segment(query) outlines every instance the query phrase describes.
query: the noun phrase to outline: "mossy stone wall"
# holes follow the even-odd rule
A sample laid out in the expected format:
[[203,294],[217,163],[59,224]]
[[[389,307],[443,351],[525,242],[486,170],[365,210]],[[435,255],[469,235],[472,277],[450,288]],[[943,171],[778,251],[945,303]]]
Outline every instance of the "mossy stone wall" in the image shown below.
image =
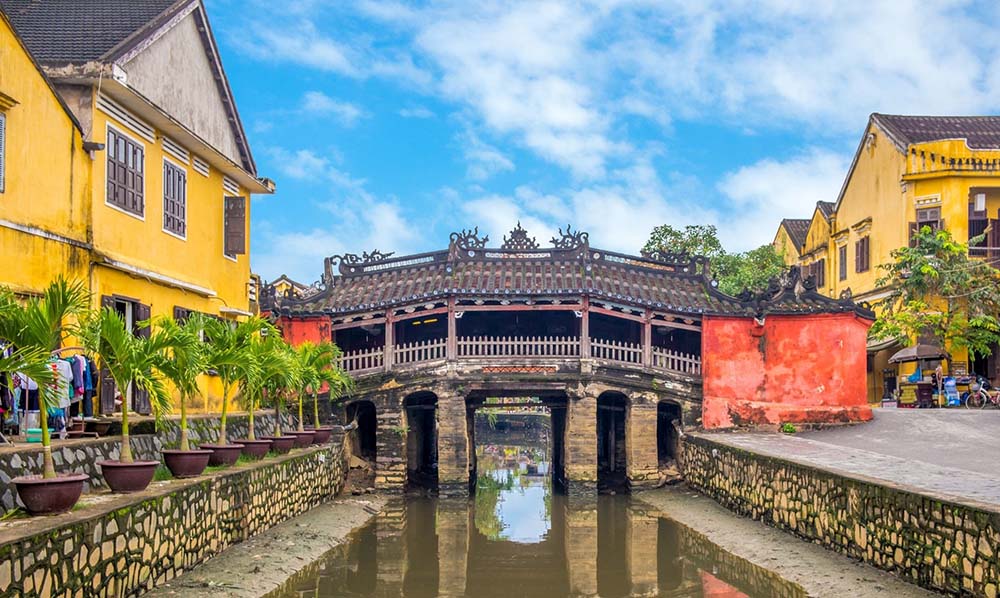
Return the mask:
[[975,503],[961,503],[866,479],[849,477],[794,462],[758,454],[724,445],[703,436],[686,436],[682,445],[682,469],[688,483],[733,511],[770,524],[887,571],[923,587],[952,595],[997,598],[1000,570],[1000,511],[995,506]]
[[[89,478],[84,492],[107,487],[97,463],[103,460],[118,460],[120,452],[120,436],[110,436],[95,439],[62,441],[54,437],[52,447],[53,460],[59,473],[86,473]],[[42,451],[40,445],[21,446],[16,449],[4,448],[0,451],[0,513],[21,506],[11,479],[20,475],[40,474],[42,470]],[[156,426],[152,420],[141,420],[130,428],[131,447],[137,460],[160,460],[160,451],[165,448],[178,448],[180,440],[179,418],[167,417]],[[219,419],[218,415],[196,415],[189,417],[189,439],[192,444],[211,443],[218,441]],[[249,417],[245,414],[233,414],[227,420],[227,436],[231,440],[247,437]],[[272,434],[277,420],[273,411],[257,412],[255,419],[255,430],[258,437]],[[283,413],[284,429],[293,429],[298,424],[291,416]]]
[[151,588],[177,576],[228,547],[334,498],[344,486],[347,451],[340,435],[329,446],[306,449],[249,466],[239,467],[194,480],[173,482],[133,495],[120,495],[111,500],[58,516],[33,519],[0,531],[0,596],[17,596],[27,598],[139,596]]

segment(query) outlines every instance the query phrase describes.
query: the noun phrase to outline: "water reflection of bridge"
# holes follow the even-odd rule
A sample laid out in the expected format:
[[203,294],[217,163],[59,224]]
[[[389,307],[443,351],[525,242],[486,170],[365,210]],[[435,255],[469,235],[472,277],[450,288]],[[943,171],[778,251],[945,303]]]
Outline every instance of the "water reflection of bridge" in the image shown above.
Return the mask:
[[551,528],[545,538],[533,544],[490,540],[477,530],[469,501],[452,499],[413,499],[395,504],[356,534],[354,541],[337,549],[325,560],[295,577],[282,596],[314,595],[321,598],[346,595],[377,596],[503,596],[651,596],[697,598],[707,596],[733,598],[752,596],[805,598],[802,589],[757,566],[725,552],[695,532],[621,496],[585,500],[558,498],[553,504]]

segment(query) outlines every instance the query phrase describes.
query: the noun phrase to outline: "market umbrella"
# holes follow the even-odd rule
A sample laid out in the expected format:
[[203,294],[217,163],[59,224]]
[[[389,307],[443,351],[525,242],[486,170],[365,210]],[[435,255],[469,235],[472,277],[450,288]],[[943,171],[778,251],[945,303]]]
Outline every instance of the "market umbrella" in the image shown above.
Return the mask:
[[925,344],[917,344],[903,349],[897,352],[890,357],[888,363],[899,363],[916,361],[941,359],[949,357],[947,353],[939,347]]

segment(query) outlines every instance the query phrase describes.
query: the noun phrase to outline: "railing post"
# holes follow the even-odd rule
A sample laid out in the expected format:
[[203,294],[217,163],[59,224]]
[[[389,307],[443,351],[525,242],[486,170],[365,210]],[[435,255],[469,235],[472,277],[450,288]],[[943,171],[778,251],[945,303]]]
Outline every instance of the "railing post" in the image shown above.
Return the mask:
[[394,323],[393,310],[389,309],[386,313],[384,338],[385,340],[385,345],[383,357],[384,370],[388,372],[392,370],[393,362],[394,336]]
[[643,323],[643,341],[642,364],[645,368],[652,368],[652,314],[651,310],[647,309],[646,310]]
[[452,297],[448,299],[447,324],[446,361],[453,361],[457,359],[457,323],[455,315],[455,299]]

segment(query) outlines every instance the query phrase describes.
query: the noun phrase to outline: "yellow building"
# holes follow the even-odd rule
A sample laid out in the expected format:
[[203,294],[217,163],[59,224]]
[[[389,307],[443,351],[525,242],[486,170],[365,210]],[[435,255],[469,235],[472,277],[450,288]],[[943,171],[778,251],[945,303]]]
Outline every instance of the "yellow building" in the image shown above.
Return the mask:
[[[812,274],[825,251],[825,280],[820,290],[833,298],[849,293],[856,301],[877,302],[889,293],[876,285],[879,265],[891,262],[891,251],[907,244],[913,231],[922,226],[948,229],[957,240],[964,241],[983,232],[992,219],[996,232],[983,248],[975,249],[973,254],[995,260],[1000,242],[1000,117],[937,117],[873,114],[870,118],[827,223],[815,211],[799,261]],[[896,374],[886,361],[897,348],[890,343],[871,344],[869,358],[869,399],[873,402],[883,397],[883,376]],[[963,351],[952,351],[951,372],[975,371],[994,379],[1000,378],[994,358],[974,360]]]
[[[0,237],[1,245],[31,264],[22,275],[0,274],[0,282],[9,282],[28,293],[39,290],[59,273],[86,280],[97,305],[116,308],[132,325],[153,315],[181,316],[194,311],[232,319],[252,315],[257,285],[251,278],[249,254],[250,195],[273,192],[273,184],[258,175],[202,1],[148,0],[127,5],[109,0],[70,3],[0,0],[1,7],[48,79],[33,68],[31,82],[23,81],[32,63],[22,49],[19,70],[8,78],[6,55],[0,73],[0,90],[19,102],[11,107],[7,150],[22,156],[27,165],[10,179],[12,191],[32,200],[18,202],[17,220],[36,238],[32,244]],[[111,392],[102,392],[102,412],[112,411]],[[93,23],[112,18],[113,26],[94,28]],[[145,406],[140,395],[133,404],[141,413]],[[45,251],[43,243],[55,243],[63,247]]]
[[786,218],[781,221],[772,244],[775,250],[784,260],[787,266],[796,266],[800,264],[803,248],[810,223],[810,219],[794,219]]

